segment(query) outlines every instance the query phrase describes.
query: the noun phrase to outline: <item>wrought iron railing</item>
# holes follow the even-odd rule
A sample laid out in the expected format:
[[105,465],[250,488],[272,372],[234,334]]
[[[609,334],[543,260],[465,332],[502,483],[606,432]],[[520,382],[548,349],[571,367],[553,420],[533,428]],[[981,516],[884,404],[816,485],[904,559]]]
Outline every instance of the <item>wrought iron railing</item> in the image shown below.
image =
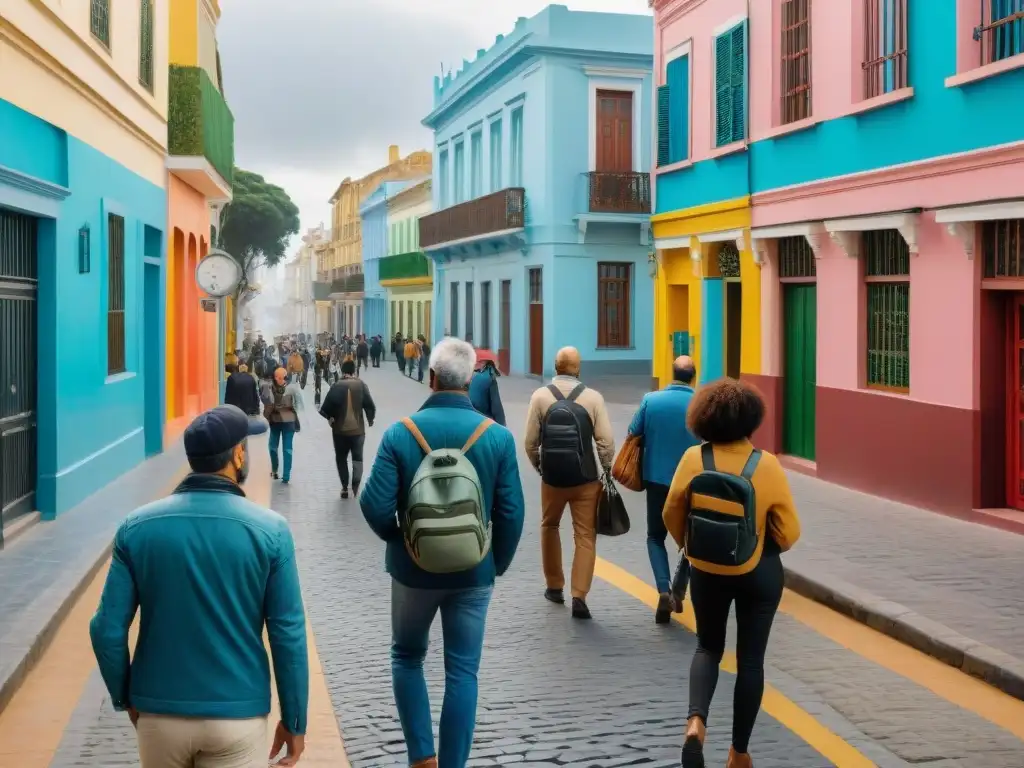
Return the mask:
[[650,175],[646,172],[610,172],[594,171],[586,174],[588,181],[588,191],[589,211],[595,213],[651,213]]
[[365,283],[365,278],[364,273],[360,273],[344,276],[333,280],[331,284],[331,293],[356,293],[364,291]]
[[419,219],[420,247],[425,248],[451,242],[525,227],[525,190],[521,187],[512,187],[446,208]]
[[974,40],[980,42],[981,65],[999,61],[1024,53],[1024,0],[979,0],[981,18],[979,26],[975,28],[973,34]]
[[864,0],[865,38],[865,51],[862,66],[864,73],[864,98],[871,98],[906,87],[908,83],[907,0]]

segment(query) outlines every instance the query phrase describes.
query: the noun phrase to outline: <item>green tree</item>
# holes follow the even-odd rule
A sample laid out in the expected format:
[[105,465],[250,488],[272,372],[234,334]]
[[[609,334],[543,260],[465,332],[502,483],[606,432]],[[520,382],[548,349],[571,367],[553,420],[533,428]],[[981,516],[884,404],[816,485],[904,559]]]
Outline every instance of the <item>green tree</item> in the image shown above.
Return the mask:
[[250,280],[255,269],[261,265],[274,266],[284,257],[289,239],[299,231],[299,211],[284,189],[268,182],[258,174],[236,168],[234,172],[232,202],[226,206],[223,212],[218,246],[233,256],[242,267],[242,279],[234,295],[234,307],[237,314],[239,301],[250,289]]

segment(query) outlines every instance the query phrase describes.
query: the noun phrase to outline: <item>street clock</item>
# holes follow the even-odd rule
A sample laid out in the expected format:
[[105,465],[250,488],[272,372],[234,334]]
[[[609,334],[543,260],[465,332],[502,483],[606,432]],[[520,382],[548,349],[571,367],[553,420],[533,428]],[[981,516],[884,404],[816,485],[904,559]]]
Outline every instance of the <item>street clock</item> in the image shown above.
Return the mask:
[[242,277],[241,268],[237,261],[229,254],[221,250],[213,250],[197,264],[195,277],[197,284],[208,296],[219,298],[232,294],[240,282]]

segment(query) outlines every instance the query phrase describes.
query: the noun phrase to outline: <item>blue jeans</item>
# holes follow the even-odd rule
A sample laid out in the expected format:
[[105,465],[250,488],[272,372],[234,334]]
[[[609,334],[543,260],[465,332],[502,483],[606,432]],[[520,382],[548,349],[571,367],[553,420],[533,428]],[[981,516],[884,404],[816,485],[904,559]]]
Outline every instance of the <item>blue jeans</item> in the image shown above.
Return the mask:
[[286,481],[290,480],[292,464],[293,446],[296,425],[292,422],[270,423],[269,446],[272,472],[276,474],[279,466],[278,447],[279,443],[283,441],[283,468],[282,479]]
[[[393,690],[411,765],[437,754],[439,768],[465,768],[472,748],[478,693],[478,672],[481,659],[487,611],[494,586],[459,589],[414,589],[392,581],[392,666]],[[439,727],[439,748],[435,753],[429,698],[423,670],[431,625],[439,610],[441,615],[445,674],[445,688]]]
[[682,598],[686,591],[689,574],[689,562],[681,555],[674,577],[670,571],[666,542],[668,533],[663,521],[663,510],[669,491],[669,486],[648,482],[646,490],[647,514],[647,548],[657,590],[662,594],[671,592]]

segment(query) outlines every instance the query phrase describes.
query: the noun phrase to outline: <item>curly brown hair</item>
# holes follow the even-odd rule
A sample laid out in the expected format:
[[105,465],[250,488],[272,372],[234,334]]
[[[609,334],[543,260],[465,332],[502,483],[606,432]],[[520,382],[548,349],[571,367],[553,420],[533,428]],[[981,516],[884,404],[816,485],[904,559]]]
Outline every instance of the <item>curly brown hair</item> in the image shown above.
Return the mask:
[[762,394],[752,385],[730,378],[723,378],[699,388],[687,408],[687,424],[690,430],[698,439],[715,444],[729,443],[750,438],[761,424],[765,414],[765,404]]

